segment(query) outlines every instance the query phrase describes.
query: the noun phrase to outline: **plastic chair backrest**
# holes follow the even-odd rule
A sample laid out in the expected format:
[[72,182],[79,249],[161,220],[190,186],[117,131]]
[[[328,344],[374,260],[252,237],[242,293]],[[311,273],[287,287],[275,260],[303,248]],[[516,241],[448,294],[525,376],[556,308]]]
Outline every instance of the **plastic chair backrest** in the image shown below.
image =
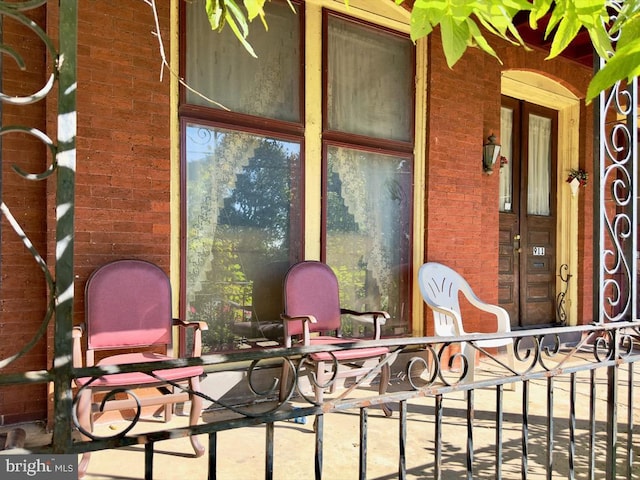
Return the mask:
[[[454,311],[457,315],[457,319],[443,313],[434,310],[434,326],[436,336],[452,336],[465,334],[461,321],[461,312],[459,302],[459,292],[472,292],[471,288],[461,275],[447,266],[433,262],[429,262],[420,267],[418,277],[420,289],[425,303],[431,307],[442,307]],[[458,323],[457,332],[455,323]]]
[[91,275],[87,283],[85,293],[88,348],[93,350],[163,345],[171,348],[172,332],[171,286],[167,275],[157,266],[149,262],[138,260],[120,260],[103,265]]
[[[338,280],[329,266],[321,262],[315,261],[303,261],[292,266],[285,277],[284,286],[284,302],[285,314],[292,317],[296,316],[313,315],[318,323],[309,324],[309,332],[320,332],[336,330],[340,328],[340,308]],[[302,333],[302,322],[290,322],[288,328],[289,335],[298,335]]]

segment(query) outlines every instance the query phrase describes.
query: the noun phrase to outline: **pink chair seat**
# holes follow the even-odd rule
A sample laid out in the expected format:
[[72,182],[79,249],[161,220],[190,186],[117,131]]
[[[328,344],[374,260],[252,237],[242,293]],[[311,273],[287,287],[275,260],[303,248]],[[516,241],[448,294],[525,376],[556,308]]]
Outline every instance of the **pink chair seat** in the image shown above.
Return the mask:
[[[332,361],[334,357],[339,361],[343,361],[359,359],[365,359],[384,356],[389,353],[389,349],[386,347],[373,347],[369,348],[360,348],[352,350],[345,350],[330,352],[322,352],[311,354],[310,356],[312,360],[318,362],[323,361],[325,362]],[[332,345],[346,343],[354,343],[354,339],[342,339],[334,337],[326,337],[323,336],[319,337],[311,338],[311,345],[324,345],[322,344]]]
[[[110,387],[154,384],[161,381],[147,374],[138,372],[129,372],[103,376],[97,379],[92,383],[92,387]],[[161,354],[149,352],[143,353],[130,353],[111,356],[98,362],[97,366],[113,365],[137,363],[160,361],[167,360],[174,360],[174,358]],[[199,366],[193,366],[189,367],[183,367],[154,371],[153,373],[164,380],[177,381],[187,379],[191,377],[199,376],[203,374],[203,368]],[[84,378],[78,378],[77,382],[80,387],[85,384],[90,380],[89,376]]]

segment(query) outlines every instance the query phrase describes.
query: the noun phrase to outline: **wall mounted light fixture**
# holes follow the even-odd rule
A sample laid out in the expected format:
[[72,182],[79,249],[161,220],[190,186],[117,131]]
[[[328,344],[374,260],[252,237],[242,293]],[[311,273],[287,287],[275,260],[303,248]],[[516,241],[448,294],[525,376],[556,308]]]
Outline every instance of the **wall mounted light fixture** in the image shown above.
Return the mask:
[[500,150],[501,146],[496,143],[496,138],[492,133],[487,139],[487,143],[484,144],[483,149],[483,171],[488,174],[493,174],[493,167],[499,155]]

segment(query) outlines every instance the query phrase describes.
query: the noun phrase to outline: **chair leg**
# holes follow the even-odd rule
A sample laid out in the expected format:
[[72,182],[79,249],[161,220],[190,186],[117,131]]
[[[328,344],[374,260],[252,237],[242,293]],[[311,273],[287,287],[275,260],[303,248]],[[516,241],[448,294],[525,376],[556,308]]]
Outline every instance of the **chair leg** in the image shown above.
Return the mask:
[[[76,410],[79,425],[86,431],[92,432],[91,406],[92,394],[90,387],[82,390],[79,394]],[[91,456],[91,452],[84,452],[78,467],[78,478],[82,478],[86,475]],[[88,436],[81,434],[83,440],[89,440]]]
[[476,355],[477,351],[467,342],[463,342],[460,346],[462,353],[467,362],[467,371],[465,376],[461,379],[461,383],[473,383],[475,379],[475,365]]
[[[388,387],[391,375],[389,363],[385,363],[381,369],[379,389],[379,394],[384,395]],[[392,409],[387,403],[383,403],[381,407],[386,417],[392,416]],[[382,358],[383,362],[386,357],[385,357]]]
[[[319,362],[316,364],[315,375],[315,384],[312,380],[312,385],[314,389],[316,404],[323,404],[324,390],[323,386],[326,382],[325,375],[325,367],[324,362]],[[313,431],[317,433],[318,429],[318,415],[316,415],[313,426]]]
[[[202,410],[202,399],[199,395],[191,394],[190,397],[191,402],[190,417],[190,426],[198,425]],[[199,441],[198,437],[191,434],[190,438],[192,446],[195,452],[196,457],[200,457],[204,454],[205,450]],[[199,377],[192,377],[189,382],[190,389],[194,392],[200,392],[200,384]]]
[[284,402],[287,397],[288,393],[288,380],[290,373],[291,368],[288,360],[284,358],[283,362],[280,382],[279,397],[279,402]]

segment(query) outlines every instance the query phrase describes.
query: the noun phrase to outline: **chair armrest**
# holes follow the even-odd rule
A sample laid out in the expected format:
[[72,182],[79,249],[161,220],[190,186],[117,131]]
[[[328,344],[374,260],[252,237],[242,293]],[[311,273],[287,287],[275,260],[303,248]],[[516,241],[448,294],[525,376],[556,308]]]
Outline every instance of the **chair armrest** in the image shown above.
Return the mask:
[[432,304],[427,302],[428,307],[433,310],[434,314],[437,313],[444,315],[452,319],[452,324],[454,328],[455,332],[454,336],[461,336],[466,334],[463,327],[461,318],[457,311],[447,307]]
[[472,305],[478,309],[492,314],[496,316],[497,324],[497,328],[496,333],[509,332],[511,331],[510,318],[508,312],[503,308],[497,305],[487,303],[481,300],[472,292],[463,291],[466,297]]
[[208,330],[208,324],[205,322],[188,322],[180,319],[174,318],[173,321],[173,325],[182,328],[192,328],[196,330],[202,330],[200,331]]
[[293,316],[289,316],[285,314],[280,314],[283,321],[285,342],[285,347],[290,348],[291,346],[291,334],[289,334],[289,323],[294,321],[298,321],[302,322],[303,326],[303,345],[308,346],[310,343],[310,336],[309,323],[317,323],[317,319],[313,315]]
[[202,350],[202,337],[201,332],[208,329],[208,324],[205,322],[187,322],[181,319],[173,318],[173,326],[175,326],[182,330],[193,329],[193,348],[190,357],[197,357],[201,356]]
[[361,312],[343,308],[341,308],[341,314],[351,315],[357,321],[367,323],[373,323],[374,327],[374,339],[380,339],[382,325],[385,325],[386,321],[391,316],[385,311],[373,311]]
[[85,329],[84,324],[80,324],[73,327],[72,331],[73,347],[73,368],[82,368],[83,364],[82,357],[81,344],[81,340]]

